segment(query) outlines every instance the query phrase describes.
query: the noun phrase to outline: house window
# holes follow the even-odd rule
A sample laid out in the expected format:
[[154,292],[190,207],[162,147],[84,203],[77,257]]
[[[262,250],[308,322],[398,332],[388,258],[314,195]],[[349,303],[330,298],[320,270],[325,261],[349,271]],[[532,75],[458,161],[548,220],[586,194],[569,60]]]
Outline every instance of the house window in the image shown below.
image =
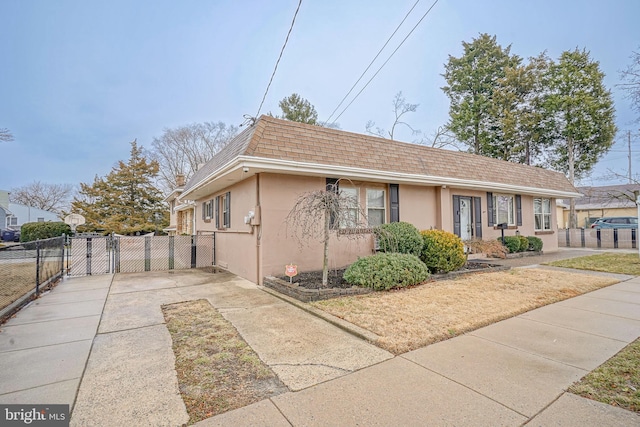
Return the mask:
[[221,196],[222,208],[222,223],[224,228],[230,228],[230,192],[228,192]]
[[514,195],[493,194],[493,206],[494,224],[506,223],[509,225],[515,225],[515,210]]
[[359,194],[358,189],[354,188],[341,188],[340,191],[342,197],[346,199],[347,210],[346,215],[345,221],[340,224],[340,228],[357,228],[359,218],[358,215]]
[[206,222],[210,221],[213,216],[213,200],[210,200],[202,203],[202,216],[203,220],[208,221]]
[[385,211],[385,190],[381,189],[367,189],[367,210],[368,226],[373,227],[384,224],[386,216]]
[[535,229],[537,231],[546,231],[552,229],[551,224],[551,203],[550,199],[544,198],[534,198],[534,207]]
[[17,226],[17,217],[10,217],[8,221],[10,223],[7,225],[12,226]]

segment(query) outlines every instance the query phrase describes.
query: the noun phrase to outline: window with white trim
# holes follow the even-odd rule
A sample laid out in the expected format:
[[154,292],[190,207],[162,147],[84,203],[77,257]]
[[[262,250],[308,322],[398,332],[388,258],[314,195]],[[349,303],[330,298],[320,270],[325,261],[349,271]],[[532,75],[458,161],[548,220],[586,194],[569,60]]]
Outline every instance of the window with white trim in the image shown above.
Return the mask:
[[534,211],[535,227],[535,231],[545,231],[552,230],[551,221],[551,200],[547,198],[534,198]]
[[386,195],[384,189],[367,189],[367,219],[369,227],[374,227],[385,223],[386,213]]
[[346,199],[347,211],[346,220],[341,223],[339,228],[356,228],[358,225],[359,217],[358,213],[359,197],[359,192],[357,188],[340,188],[340,192],[342,197]]
[[493,206],[494,224],[506,223],[511,226],[516,225],[515,206],[515,198],[513,195],[497,194],[493,194]]

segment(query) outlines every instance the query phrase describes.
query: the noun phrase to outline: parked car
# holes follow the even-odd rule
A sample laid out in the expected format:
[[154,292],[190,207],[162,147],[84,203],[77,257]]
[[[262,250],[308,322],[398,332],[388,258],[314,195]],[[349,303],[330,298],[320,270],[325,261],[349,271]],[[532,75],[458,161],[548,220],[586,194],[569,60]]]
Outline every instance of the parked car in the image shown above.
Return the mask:
[[591,228],[599,229],[610,228],[638,228],[638,217],[603,217],[596,220],[591,226]]

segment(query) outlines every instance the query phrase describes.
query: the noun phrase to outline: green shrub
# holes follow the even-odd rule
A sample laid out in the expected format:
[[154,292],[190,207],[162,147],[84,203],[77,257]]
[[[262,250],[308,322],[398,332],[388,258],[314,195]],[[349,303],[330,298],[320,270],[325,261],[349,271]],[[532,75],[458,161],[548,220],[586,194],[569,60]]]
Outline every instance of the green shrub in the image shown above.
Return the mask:
[[520,242],[520,246],[518,252],[523,252],[528,250],[529,246],[529,240],[524,236],[519,235],[517,236]]
[[30,223],[26,223],[21,226],[21,232],[20,241],[25,242],[61,236],[63,233],[68,235],[71,233],[71,229],[69,225],[63,222],[32,222]]
[[533,236],[527,236],[528,246],[528,250],[530,251],[534,251],[538,252],[542,250],[543,246],[543,243],[541,239],[537,237]]
[[461,239],[453,233],[441,230],[425,230],[421,232],[423,240],[423,246],[421,256],[421,260],[424,262],[431,273],[445,273],[456,270],[464,265],[466,261],[466,257],[464,251],[464,245]]
[[426,267],[417,256],[409,254],[393,253],[379,253],[377,254],[360,258],[348,267],[343,276],[344,280],[353,285],[369,287],[375,290],[385,290],[398,287],[404,287],[418,284],[423,282],[428,279],[429,273]]
[[395,252],[420,256],[422,249],[423,241],[419,231],[414,225],[406,222],[394,222],[381,225],[374,230],[376,236],[379,242],[379,246],[381,251],[389,253]]
[[[508,249],[509,253],[514,253],[520,251],[520,248],[521,242],[518,236],[506,236],[505,235],[503,245]],[[496,239],[499,241],[503,241],[501,237],[500,237]]]

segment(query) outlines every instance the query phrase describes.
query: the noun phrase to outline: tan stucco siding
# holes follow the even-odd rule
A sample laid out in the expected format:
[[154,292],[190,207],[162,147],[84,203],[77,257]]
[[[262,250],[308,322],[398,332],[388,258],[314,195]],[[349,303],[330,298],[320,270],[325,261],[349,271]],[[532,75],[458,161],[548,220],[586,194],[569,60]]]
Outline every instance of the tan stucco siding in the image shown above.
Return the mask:
[[[257,268],[257,254],[256,227],[245,223],[244,218],[249,212],[256,210],[256,178],[255,176],[196,201],[196,215],[195,219],[197,232],[205,234],[216,231],[216,264],[231,272],[252,281],[257,282],[258,277]],[[211,200],[215,201],[217,196],[221,196],[230,193],[230,228],[223,227],[222,215],[222,206],[218,207],[219,221],[216,229],[215,212],[213,207],[213,217],[209,220],[205,220],[202,215],[203,203]]]
[[408,222],[414,225],[420,230],[425,230],[433,228],[439,228],[440,224],[438,218],[438,205],[436,197],[436,189],[432,187],[405,185],[399,185],[399,199],[400,203],[399,214],[400,221]]

